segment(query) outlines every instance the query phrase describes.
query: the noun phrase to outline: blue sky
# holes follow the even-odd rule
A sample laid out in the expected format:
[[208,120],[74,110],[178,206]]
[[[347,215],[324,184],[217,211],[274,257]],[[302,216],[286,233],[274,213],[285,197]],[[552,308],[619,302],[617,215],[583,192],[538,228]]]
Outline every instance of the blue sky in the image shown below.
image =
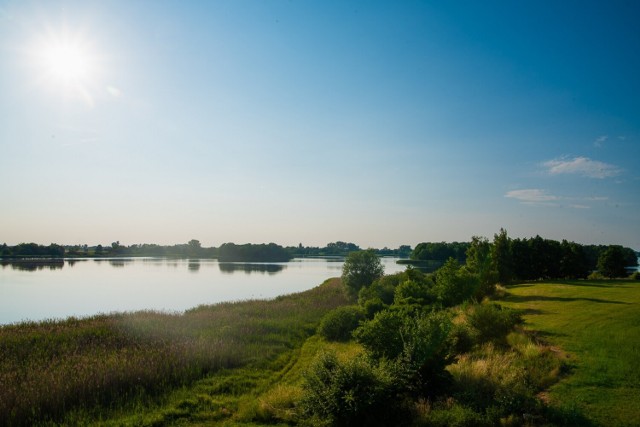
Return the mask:
[[182,243],[194,238],[211,247],[228,241],[315,245],[341,240],[377,247],[433,241],[468,241],[474,235],[491,237],[503,226],[512,237],[540,236],[586,243],[622,244],[640,250],[640,78],[640,3],[571,1],[474,2],[228,1],[203,2],[153,1],[0,1],[0,242],[77,243]]

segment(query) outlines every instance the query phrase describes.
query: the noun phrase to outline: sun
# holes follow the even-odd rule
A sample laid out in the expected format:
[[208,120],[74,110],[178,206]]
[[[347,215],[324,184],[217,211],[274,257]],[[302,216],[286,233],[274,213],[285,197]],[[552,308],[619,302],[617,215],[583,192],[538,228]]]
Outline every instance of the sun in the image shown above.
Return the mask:
[[73,85],[81,84],[90,78],[91,69],[88,52],[83,51],[81,46],[76,43],[67,43],[53,42],[49,45],[46,45],[42,52],[42,57],[43,65],[48,76],[54,81],[62,84]]
[[58,31],[49,28],[45,33],[41,34],[32,45],[30,52],[33,59],[32,63],[36,71],[38,86],[67,97],[82,99],[91,106],[95,102],[92,94],[97,86],[101,62],[96,49],[87,36],[81,32],[74,33],[65,28]]

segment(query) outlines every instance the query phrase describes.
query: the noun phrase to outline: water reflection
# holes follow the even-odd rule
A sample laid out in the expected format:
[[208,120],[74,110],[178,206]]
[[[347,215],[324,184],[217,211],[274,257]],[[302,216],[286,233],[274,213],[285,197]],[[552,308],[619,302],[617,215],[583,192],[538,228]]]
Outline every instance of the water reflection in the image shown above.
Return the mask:
[[189,259],[188,264],[188,268],[190,272],[192,272],[197,273],[200,269],[200,260],[198,259]]
[[221,272],[230,274],[239,271],[249,274],[256,272],[264,274],[265,273],[272,275],[280,272],[286,268],[286,266],[278,264],[267,264],[245,263],[223,263],[218,264]]
[[109,264],[113,267],[119,268],[123,268],[125,265],[126,260],[111,259],[113,260],[109,260]]
[[4,268],[8,266],[15,270],[24,271],[50,270],[62,269],[64,266],[64,260],[54,260],[50,259],[42,260],[36,260],[33,259],[29,260],[19,260],[1,261],[0,264]]

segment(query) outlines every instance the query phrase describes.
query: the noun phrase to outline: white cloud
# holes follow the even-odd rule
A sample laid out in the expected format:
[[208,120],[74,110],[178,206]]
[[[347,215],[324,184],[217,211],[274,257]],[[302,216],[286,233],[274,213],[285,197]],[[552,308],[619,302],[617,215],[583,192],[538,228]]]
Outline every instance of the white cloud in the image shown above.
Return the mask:
[[576,174],[592,178],[597,178],[601,179],[616,176],[620,174],[621,170],[617,167],[613,165],[598,161],[592,160],[586,157],[576,157],[572,159],[556,159],[547,161],[541,164],[547,169],[548,173],[552,175],[565,174]]
[[508,191],[504,196],[508,198],[513,198],[518,200],[524,203],[545,203],[553,201],[559,200],[559,197],[549,194],[547,194],[545,190],[539,189],[523,189],[519,190],[514,190]]

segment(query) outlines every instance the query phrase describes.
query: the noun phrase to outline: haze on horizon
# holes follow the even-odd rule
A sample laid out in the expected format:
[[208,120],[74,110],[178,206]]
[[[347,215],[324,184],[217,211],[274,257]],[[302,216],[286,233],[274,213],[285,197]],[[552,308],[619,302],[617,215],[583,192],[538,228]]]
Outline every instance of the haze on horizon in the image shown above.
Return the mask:
[[640,37],[640,3],[623,1],[597,2],[504,1],[402,2],[325,1],[321,2],[245,1],[188,2],[12,1],[0,2],[0,245],[24,242],[75,244],[183,243],[195,237],[208,247],[226,242],[321,246],[338,240],[354,242],[362,247],[394,247],[426,241],[469,241],[473,235],[492,237],[503,226],[512,237],[539,236],[588,244],[619,244],[640,250]]

